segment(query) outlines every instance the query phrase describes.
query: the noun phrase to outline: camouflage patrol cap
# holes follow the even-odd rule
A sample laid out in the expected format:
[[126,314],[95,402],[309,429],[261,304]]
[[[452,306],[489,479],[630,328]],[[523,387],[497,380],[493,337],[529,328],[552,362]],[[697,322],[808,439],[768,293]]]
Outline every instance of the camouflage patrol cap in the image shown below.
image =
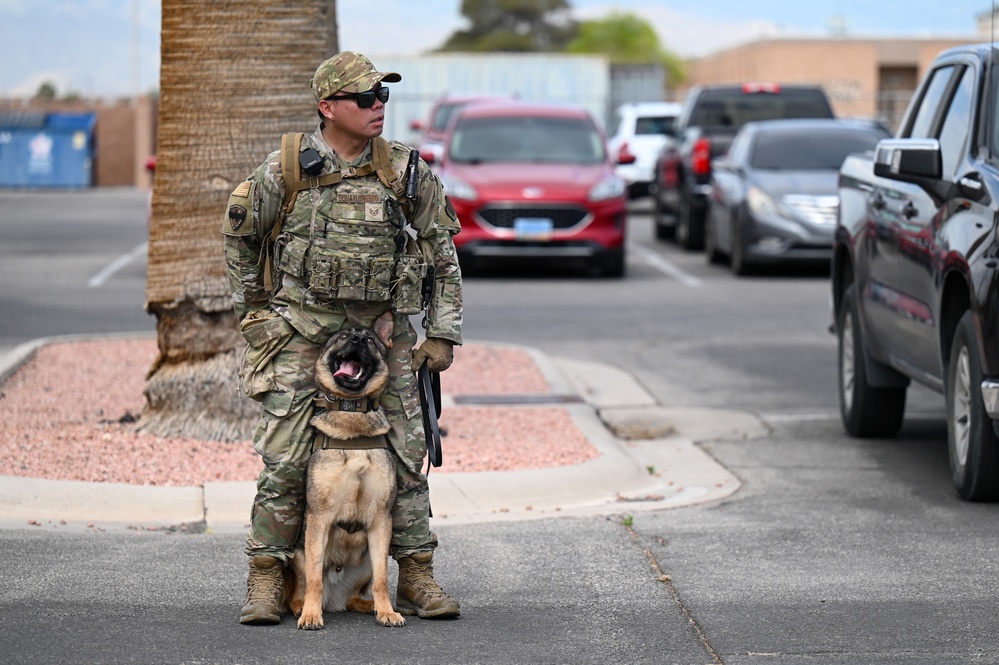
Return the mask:
[[323,62],[316,71],[311,83],[317,102],[339,92],[359,93],[368,91],[380,82],[400,82],[402,77],[396,72],[378,72],[368,58],[356,52],[344,51]]

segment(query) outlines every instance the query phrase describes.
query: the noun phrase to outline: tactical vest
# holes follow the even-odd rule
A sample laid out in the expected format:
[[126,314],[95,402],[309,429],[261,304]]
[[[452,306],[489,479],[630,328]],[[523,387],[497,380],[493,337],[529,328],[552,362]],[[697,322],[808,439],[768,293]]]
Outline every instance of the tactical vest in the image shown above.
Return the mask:
[[305,293],[310,294],[319,302],[342,301],[381,303],[391,301],[394,308],[402,314],[415,314],[423,309],[422,288],[430,257],[410,233],[405,232],[406,219],[412,217],[410,203],[403,195],[405,186],[391,163],[388,143],[379,136],[372,141],[372,163],[313,178],[302,178],[298,162],[302,134],[288,134],[282,138],[281,162],[286,185],[281,214],[270,235],[273,255],[273,275],[265,274],[269,291],[285,276],[295,279]]

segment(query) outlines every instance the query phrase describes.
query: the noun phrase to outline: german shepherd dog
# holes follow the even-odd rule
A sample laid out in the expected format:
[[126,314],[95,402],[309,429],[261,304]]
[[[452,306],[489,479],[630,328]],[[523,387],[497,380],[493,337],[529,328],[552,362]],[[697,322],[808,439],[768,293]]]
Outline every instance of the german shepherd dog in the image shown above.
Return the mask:
[[[405,618],[393,609],[388,590],[388,562],[392,525],[391,512],[396,492],[395,465],[384,435],[391,429],[383,410],[377,407],[377,400],[388,381],[387,353],[393,333],[393,312],[379,316],[372,328],[346,328],[332,337],[324,347],[316,364],[316,380],[330,407],[310,420],[324,446],[315,448],[308,464],[306,486],[305,537],[296,550],[286,585],[289,609],[298,616],[299,629],[317,630],[323,627],[323,610],[374,613],[382,626],[404,626]],[[371,600],[362,597],[370,590]]]

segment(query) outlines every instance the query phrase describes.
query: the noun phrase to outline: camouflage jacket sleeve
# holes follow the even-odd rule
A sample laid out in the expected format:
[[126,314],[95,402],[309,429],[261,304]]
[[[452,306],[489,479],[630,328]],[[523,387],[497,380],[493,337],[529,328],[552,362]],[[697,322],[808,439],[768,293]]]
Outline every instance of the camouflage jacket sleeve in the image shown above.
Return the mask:
[[418,205],[414,213],[413,225],[417,228],[421,243],[432,248],[435,272],[434,291],[427,314],[426,336],[446,339],[458,344],[462,343],[461,333],[463,308],[461,273],[452,237],[461,230],[455,211],[445,196],[441,181],[421,159],[419,165],[420,181]]
[[237,318],[241,320],[248,312],[265,308],[268,304],[270,295],[264,287],[265,255],[263,251],[264,245],[277,220],[283,200],[284,184],[280,166],[280,151],[272,153],[244,182],[239,184],[230,196],[223,217],[224,251],[234,308]]

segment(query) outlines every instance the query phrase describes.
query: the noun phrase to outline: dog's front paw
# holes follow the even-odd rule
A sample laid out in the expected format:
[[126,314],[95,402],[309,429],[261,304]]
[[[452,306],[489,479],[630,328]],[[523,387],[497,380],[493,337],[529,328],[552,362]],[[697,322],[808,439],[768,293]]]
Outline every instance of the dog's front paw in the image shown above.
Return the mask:
[[303,612],[298,621],[298,628],[306,630],[319,630],[323,628],[324,624],[321,612],[317,614]]
[[389,612],[380,612],[376,614],[376,619],[381,626],[390,627],[400,627],[406,624],[405,618],[397,612],[393,611]]

